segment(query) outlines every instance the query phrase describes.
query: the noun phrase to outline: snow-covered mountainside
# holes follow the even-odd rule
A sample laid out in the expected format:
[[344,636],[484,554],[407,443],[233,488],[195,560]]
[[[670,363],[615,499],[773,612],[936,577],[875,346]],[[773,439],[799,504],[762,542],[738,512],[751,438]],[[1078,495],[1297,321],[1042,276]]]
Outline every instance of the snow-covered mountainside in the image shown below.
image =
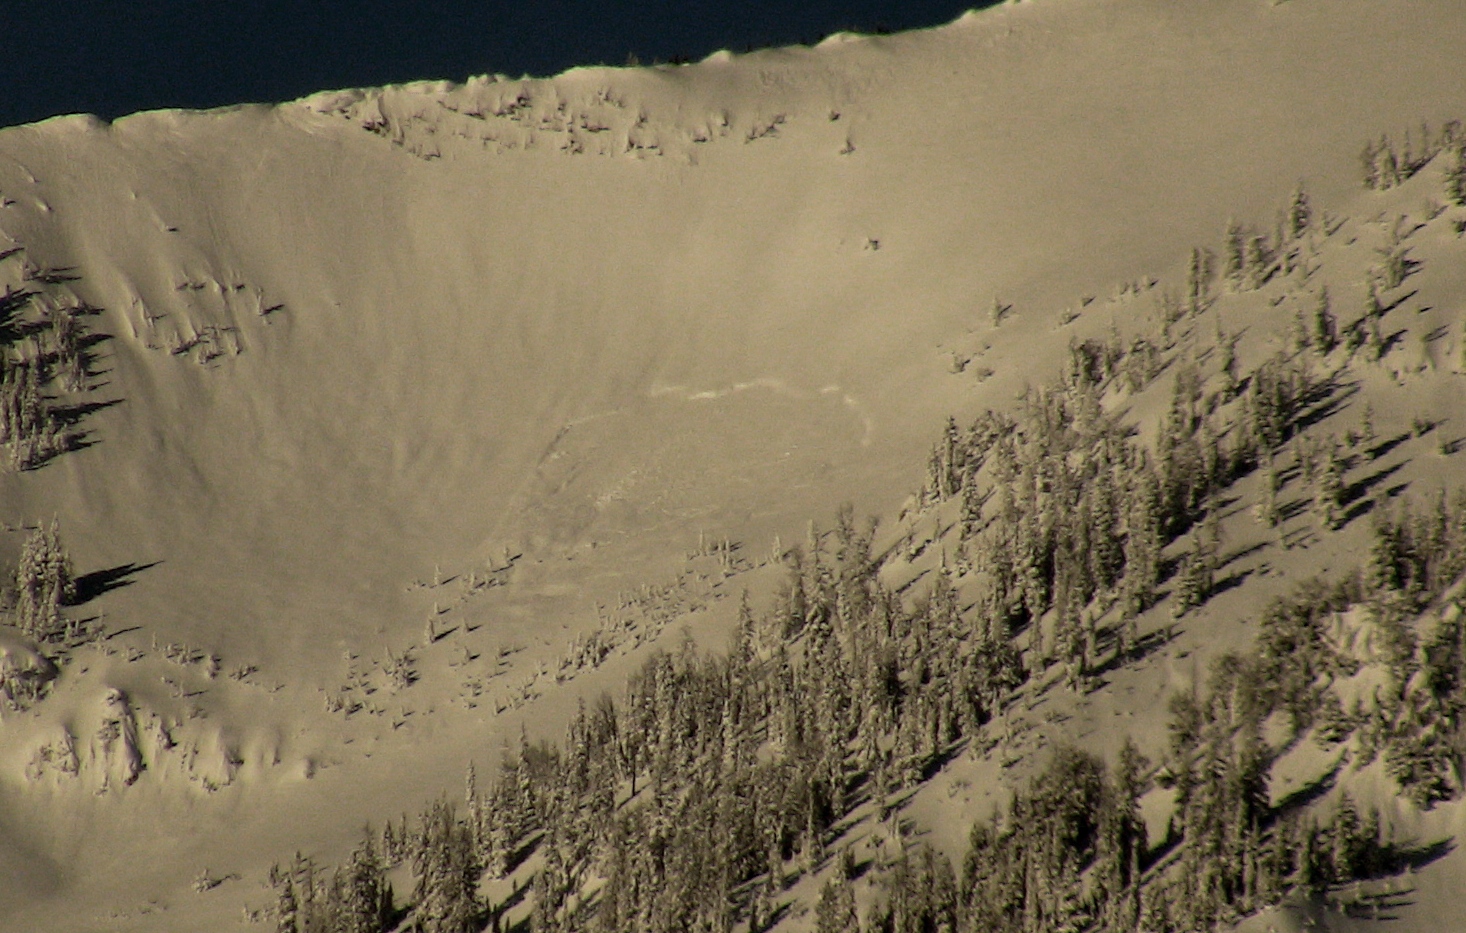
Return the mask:
[[[929,623],[936,593],[953,593],[952,642],[923,628],[885,634],[901,697],[952,696],[911,644],[977,659],[1000,637],[1016,658],[965,720],[897,701],[860,751],[861,693],[848,701],[848,791],[809,808],[824,860],[787,838],[787,884],[770,893],[768,854],[728,875],[739,930],[758,890],[781,930],[834,922],[844,850],[858,866],[849,889],[863,921],[882,911],[897,850],[927,842],[962,868],[973,824],[1005,813],[1068,743],[1115,765],[1127,736],[1150,763],[1139,805],[1150,891],[1191,874],[1176,774],[1207,741],[1176,737],[1177,694],[1220,716],[1213,659],[1282,644],[1267,607],[1317,574],[1334,588],[1356,567],[1368,578],[1401,501],[1429,515],[1436,490],[1461,487],[1466,211],[1455,197],[1466,15],[1448,2],[1035,0],[969,14],[942,28],[659,66],[325,92],[281,106],[135,114],[108,125],[81,115],[0,131],[0,428],[9,466],[0,478],[7,621],[0,630],[0,930],[197,930],[277,920],[266,872],[298,850],[322,865],[345,864],[362,831],[461,793],[466,765],[490,788],[521,739],[561,743],[581,701],[592,710],[658,651],[723,653],[741,618],[758,629],[761,663],[785,655],[805,707],[826,621],[847,665],[864,664],[862,600]],[[1437,656],[1453,643],[1452,538],[1443,530],[1425,570],[1315,599],[1309,700],[1273,698],[1257,738],[1271,769],[1265,812],[1331,819],[1344,789],[1398,835],[1346,911],[1336,891],[1279,908],[1253,889],[1249,924],[1367,924],[1369,909],[1420,930],[1449,928],[1464,863],[1446,843],[1461,832],[1460,774],[1401,775],[1390,756],[1411,728],[1456,735]],[[1140,453],[1161,466],[1183,438],[1206,460],[1206,428],[1230,458],[1188,487],[1162,468],[1156,481],[1176,513],[1157,524],[1150,591],[1134,592],[1140,535],[1132,512],[1081,544],[1014,519],[1060,493],[1023,459],[1071,464],[1076,496],[1113,468],[1115,504],[1140,496]],[[483,880],[480,921],[585,924],[615,886],[610,863],[581,853],[559,914],[546,914],[558,836],[537,824],[505,880]],[[1057,570],[1109,535],[1114,565],[1084,586]],[[749,758],[781,765],[799,743],[757,717]],[[630,766],[610,796],[629,815],[646,803],[646,772]],[[392,922],[427,919],[404,857]],[[819,566],[857,586],[819,614]],[[879,519],[860,572],[848,558],[868,514]],[[1114,880],[1076,855],[1085,899]],[[905,778],[873,762],[925,755]],[[776,626],[807,579],[799,625]],[[905,747],[920,721],[942,749]],[[1033,574],[994,588],[1027,552]],[[1078,513],[1043,519],[1046,527],[1089,527]],[[1361,184],[1363,146],[1380,178]]]

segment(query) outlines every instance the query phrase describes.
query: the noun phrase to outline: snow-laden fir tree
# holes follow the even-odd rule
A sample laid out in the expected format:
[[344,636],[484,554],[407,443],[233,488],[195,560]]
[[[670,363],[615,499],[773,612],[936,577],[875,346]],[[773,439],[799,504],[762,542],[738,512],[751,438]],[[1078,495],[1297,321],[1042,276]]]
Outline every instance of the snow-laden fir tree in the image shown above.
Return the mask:
[[1193,317],[1200,315],[1210,304],[1210,287],[1213,274],[1213,255],[1208,249],[1193,248],[1188,266],[1186,310]]
[[1213,586],[1214,557],[1197,529],[1193,527],[1189,551],[1182,557],[1171,608],[1173,617],[1179,617],[1206,601]]
[[293,881],[287,876],[280,880],[279,891],[274,909],[275,913],[276,933],[299,933],[298,920],[298,914],[299,910]]
[[1321,289],[1314,305],[1310,325],[1310,341],[1315,352],[1321,355],[1328,355],[1337,344],[1337,333],[1336,322],[1331,310],[1328,291],[1326,286]]
[[1255,234],[1247,238],[1244,267],[1244,279],[1247,287],[1251,289],[1260,288],[1271,277],[1274,260],[1274,255],[1266,234]]
[[1277,527],[1281,519],[1277,498],[1281,486],[1279,472],[1270,454],[1264,463],[1259,480],[1259,497],[1254,509],[1254,516],[1264,525],[1270,528]]
[[1331,445],[1316,478],[1314,501],[1315,513],[1323,526],[1331,530],[1337,528],[1341,519],[1340,511],[1343,491],[1342,474],[1342,465],[1335,445]]
[[1237,349],[1237,337],[1233,335],[1225,335],[1221,333],[1219,324],[1218,335],[1218,345],[1220,352],[1219,372],[1222,380],[1221,397],[1222,402],[1230,401],[1236,395],[1240,382],[1238,372]]
[[827,881],[822,889],[816,907],[816,916],[815,929],[816,933],[845,933],[859,928],[854,893],[849,881],[842,877]]
[[33,530],[23,545],[16,573],[17,602],[16,607],[17,625],[25,634],[43,639],[60,628],[60,608],[72,602],[77,595],[71,562],[60,540],[57,520],[53,518],[48,526]]
[[337,927],[342,933],[382,933],[386,930],[392,907],[391,887],[383,880],[383,867],[378,858],[371,834],[367,833],[365,839],[354,851],[345,871],[338,914],[339,920]]
[[1241,290],[1247,259],[1247,236],[1243,227],[1233,220],[1228,224],[1224,237],[1224,245],[1222,274],[1228,286],[1234,290]]
[[1287,211],[1286,230],[1289,239],[1295,241],[1302,238],[1309,229],[1312,221],[1312,208],[1306,192],[1301,182],[1291,196]]
[[1137,615],[1149,607],[1154,600],[1154,589],[1159,577],[1162,517],[1159,485],[1153,469],[1147,461],[1142,464],[1132,494],[1127,516],[1125,548],[1125,568],[1122,584],[1124,591],[1124,611],[1127,616]]
[[455,817],[451,807],[440,799],[424,814],[412,857],[413,871],[416,879],[414,921],[417,929],[425,933],[471,933],[478,912],[477,889],[480,867],[476,861],[468,831]]

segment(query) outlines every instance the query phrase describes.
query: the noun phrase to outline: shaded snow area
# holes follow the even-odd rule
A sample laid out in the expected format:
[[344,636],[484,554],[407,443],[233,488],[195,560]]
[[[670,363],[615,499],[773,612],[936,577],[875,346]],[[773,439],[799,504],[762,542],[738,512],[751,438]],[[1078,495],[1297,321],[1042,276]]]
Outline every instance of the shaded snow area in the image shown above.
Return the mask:
[[612,929],[1443,930],[1459,927],[1466,650],[1459,579],[1466,567],[1466,130],[1459,66],[1466,12],[1451,2],[1032,0],[970,13],[943,27],[662,65],[328,91],[282,105],[55,119],[0,134],[0,931]]

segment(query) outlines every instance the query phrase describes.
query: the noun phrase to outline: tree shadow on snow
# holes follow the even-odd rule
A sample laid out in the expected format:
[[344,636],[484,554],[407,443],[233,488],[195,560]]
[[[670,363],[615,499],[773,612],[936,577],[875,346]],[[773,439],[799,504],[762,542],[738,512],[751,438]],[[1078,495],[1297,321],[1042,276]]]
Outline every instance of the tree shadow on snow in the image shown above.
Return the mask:
[[134,582],[131,578],[133,575],[158,565],[160,560],[144,564],[131,562],[113,567],[88,573],[77,577],[75,581],[76,596],[68,605],[77,606],[84,605],[104,593],[130,585]]
[[97,412],[120,404],[123,400],[119,398],[98,402],[88,402],[71,405],[60,405],[52,408],[51,412],[59,423],[66,426],[73,426],[87,416]]
[[1138,664],[1142,662],[1174,640],[1175,636],[1168,626],[1162,626],[1137,638],[1127,655],[1122,656],[1117,649],[1099,666],[1090,675],[1102,684],[1106,676],[1124,666]]
[[1311,781],[1303,784],[1283,797],[1273,809],[1273,818],[1277,819],[1291,812],[1305,808],[1322,798],[1333,788],[1344,765],[1346,756],[1341,755],[1328,770]]
[[1404,467],[1406,460],[1385,468],[1346,486],[1339,497],[1340,504],[1347,506],[1353,505],[1375,487]]
[[1210,592],[1207,596],[1208,601],[1223,593],[1241,586],[1245,579],[1253,574],[1254,570],[1250,568],[1239,572],[1230,574],[1215,582]]

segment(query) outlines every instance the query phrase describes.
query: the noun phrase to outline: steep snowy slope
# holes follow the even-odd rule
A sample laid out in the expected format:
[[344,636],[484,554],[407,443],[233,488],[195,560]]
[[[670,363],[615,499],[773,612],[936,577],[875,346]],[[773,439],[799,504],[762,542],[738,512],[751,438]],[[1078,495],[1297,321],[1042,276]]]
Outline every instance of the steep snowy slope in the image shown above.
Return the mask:
[[[624,658],[566,688],[521,685],[625,594],[672,579],[698,633],[715,640],[737,600],[679,572],[700,539],[736,539],[750,563],[844,501],[889,517],[923,477],[926,449],[947,416],[1001,405],[1057,369],[1069,340],[1060,313],[1126,282],[1182,271],[1189,245],[1215,243],[1230,216],[1263,224],[1299,181],[1342,216],[1360,202],[1355,154],[1365,138],[1466,112],[1457,74],[1466,21],[1453,4],[1413,0],[1182,5],[1141,0],[1045,1],[1000,7],[924,33],[857,38],[657,69],[579,69],[545,81],[503,79],[326,93],[281,107],[137,114],[108,125],[80,116],[0,131],[0,243],[25,247],[0,266],[6,284],[25,286],[22,262],[65,273],[47,288],[102,309],[85,324],[97,336],[81,448],[0,479],[0,517],[11,526],[56,517],[80,573],[102,571],[111,585],[76,610],[116,635],[69,662],[46,705],[0,723],[0,827],[0,901],[21,928],[222,928],[260,895],[262,869],[291,848],[337,853],[360,824],[457,788],[465,761],[520,726],[555,735],[575,696],[618,681]],[[26,777],[38,747],[92,734],[107,720],[136,722],[145,771],[129,785],[126,763],[100,750],[85,781]],[[329,704],[355,677],[382,686],[369,710],[345,718]],[[389,668],[413,649],[422,683],[391,694]],[[197,897],[186,886],[201,866],[244,877]],[[987,321],[995,297],[1014,309],[999,330]],[[459,702],[476,676],[487,685],[481,703]]]

